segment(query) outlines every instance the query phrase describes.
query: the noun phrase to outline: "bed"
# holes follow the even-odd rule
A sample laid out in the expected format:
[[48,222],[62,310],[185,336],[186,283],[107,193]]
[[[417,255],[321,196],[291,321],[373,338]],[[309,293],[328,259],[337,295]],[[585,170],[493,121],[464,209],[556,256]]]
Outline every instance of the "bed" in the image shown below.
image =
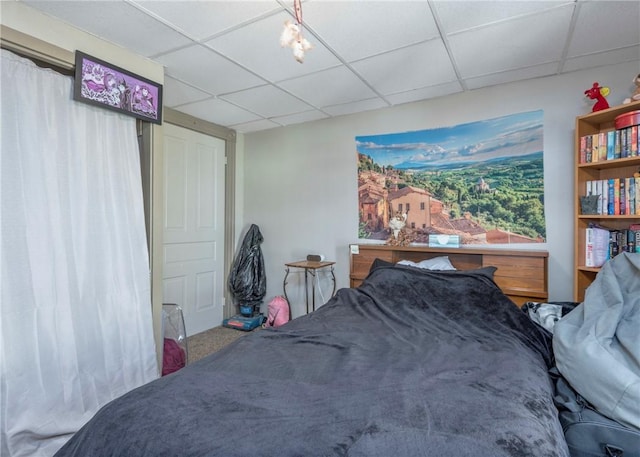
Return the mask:
[[56,457],[145,456],[409,456],[504,457],[534,456],[561,457],[569,455],[553,401],[553,388],[547,372],[553,361],[549,336],[537,326],[501,290],[493,280],[497,268],[489,266],[468,270],[437,271],[379,261],[358,287],[341,289],[326,305],[279,328],[256,330],[212,355],[128,393],[105,406],[57,452]]
[[381,260],[393,263],[407,261],[416,263],[444,257],[457,269],[462,270],[476,269],[492,265],[497,268],[494,277],[495,282],[512,301],[519,306],[527,302],[544,302],[548,300],[548,251],[538,249],[525,250],[521,249],[498,249],[479,246],[464,246],[456,248],[440,247],[429,247],[422,245],[398,246],[375,244],[352,244],[350,248],[350,287],[357,287],[369,273],[374,260]]

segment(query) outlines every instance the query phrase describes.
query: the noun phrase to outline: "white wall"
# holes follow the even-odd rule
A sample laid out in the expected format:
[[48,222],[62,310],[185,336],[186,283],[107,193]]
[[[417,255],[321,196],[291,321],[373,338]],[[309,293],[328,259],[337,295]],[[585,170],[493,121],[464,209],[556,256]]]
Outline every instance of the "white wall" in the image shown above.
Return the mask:
[[[285,263],[304,259],[308,253],[320,253],[337,262],[335,269],[338,287],[349,287],[349,261],[348,244],[357,243],[358,214],[357,175],[355,136],[410,131],[449,126],[533,110],[544,110],[545,205],[547,228],[547,243],[517,247],[549,250],[549,291],[552,300],[572,300],[573,226],[573,148],[575,117],[590,112],[593,103],[585,99],[583,93],[596,81],[611,88],[609,102],[612,106],[621,103],[633,90],[632,78],[638,73],[640,63],[636,62],[498,86],[370,112],[247,134],[244,139],[244,211],[241,219],[246,227],[237,227],[240,233],[252,223],[258,224],[265,238],[262,248],[265,260],[268,286],[266,300],[281,293]],[[304,312],[302,290],[293,273],[287,291],[291,299],[294,318]],[[325,278],[321,278],[321,290],[331,292]]]

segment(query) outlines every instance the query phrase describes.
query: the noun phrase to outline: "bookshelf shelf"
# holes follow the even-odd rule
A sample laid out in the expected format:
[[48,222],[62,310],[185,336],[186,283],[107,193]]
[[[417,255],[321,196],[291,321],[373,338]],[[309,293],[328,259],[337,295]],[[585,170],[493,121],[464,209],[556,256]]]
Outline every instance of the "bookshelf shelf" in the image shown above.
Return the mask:
[[621,167],[632,166],[640,166],[640,155],[635,157],[630,157],[619,159],[609,160],[601,162],[587,163],[582,163],[578,164],[578,169],[592,169],[597,170],[616,169]]
[[[598,225],[613,231],[622,232],[629,229],[632,224],[640,224],[640,214],[607,214],[607,208],[600,208],[605,214],[581,214],[580,197],[588,195],[588,185],[595,186],[594,182],[601,181],[604,185],[612,180],[633,178],[636,173],[640,172],[640,148],[636,147],[633,153],[629,147],[626,158],[623,153],[612,158],[604,159],[602,155],[596,160],[594,149],[591,161],[585,162],[584,137],[606,137],[611,138],[612,132],[621,133],[616,131],[615,117],[633,111],[640,110],[640,101],[628,104],[616,106],[608,109],[576,117],[575,140],[575,170],[574,249],[574,300],[579,302],[583,301],[586,288],[592,283],[600,269],[599,267],[585,266],[587,249],[586,230],[591,225]],[[597,139],[593,138],[594,146]]]
[[623,219],[636,220],[640,217],[636,215],[600,215],[596,214],[592,215],[583,215],[582,214],[578,215],[578,219],[593,220],[616,220]]

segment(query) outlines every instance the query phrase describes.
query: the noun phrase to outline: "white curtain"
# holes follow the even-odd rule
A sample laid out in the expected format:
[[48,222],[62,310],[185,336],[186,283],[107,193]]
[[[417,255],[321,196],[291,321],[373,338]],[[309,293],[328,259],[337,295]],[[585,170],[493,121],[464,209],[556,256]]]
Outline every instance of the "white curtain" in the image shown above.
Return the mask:
[[38,67],[29,61],[2,49],[1,75],[1,211],[0,396],[0,455],[5,456],[51,456],[105,403],[158,376],[152,325],[149,272],[135,119],[72,100],[73,79]]

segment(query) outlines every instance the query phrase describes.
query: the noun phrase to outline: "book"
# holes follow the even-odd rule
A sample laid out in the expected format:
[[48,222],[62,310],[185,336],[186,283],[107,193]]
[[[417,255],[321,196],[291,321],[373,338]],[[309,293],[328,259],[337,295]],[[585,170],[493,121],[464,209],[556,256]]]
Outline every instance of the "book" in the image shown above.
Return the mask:
[[598,227],[587,227],[585,235],[585,266],[590,267],[600,267],[609,259],[609,247],[610,233],[608,230]]
[[627,190],[627,182],[624,178],[620,178],[620,211],[619,215],[623,216],[628,213],[627,212],[627,197],[629,194]]
[[614,209],[613,215],[620,215],[620,180],[619,178],[615,178],[613,179],[614,183],[614,198],[613,211]]
[[601,211],[599,214],[605,215],[608,214],[609,203],[608,200],[609,196],[608,181],[607,179],[602,179],[604,180],[601,180],[602,191],[601,204]]
[[639,175],[634,177],[635,185],[635,194],[636,208],[635,215],[640,215],[640,173]]
[[579,163],[586,163],[586,136],[581,136],[580,139],[579,159]]
[[636,251],[636,235],[635,231],[629,230],[627,230],[627,247],[626,252],[633,253],[637,252]]
[[627,252],[627,240],[626,231],[624,230],[620,230],[616,232],[617,237],[618,249],[618,253],[625,252]]
[[584,263],[586,267],[591,267],[595,266],[595,261],[593,252],[594,246],[593,235],[594,237],[593,229],[589,228],[585,228],[585,252]]
[[613,215],[615,214],[614,205],[615,200],[614,197],[614,180],[615,179],[612,178],[608,179],[608,199],[607,214],[609,215]]
[[592,161],[592,142],[593,136],[591,135],[587,135],[586,137],[585,152],[585,162],[587,163],[591,163]]
[[607,160],[607,133],[602,131],[599,135],[598,148],[598,161],[603,161]]
[[609,250],[609,258],[613,258],[614,257],[619,253],[618,236],[617,237],[618,232],[614,230],[613,229],[610,233]]
[[615,157],[615,130],[611,130],[607,132],[607,154],[606,156],[607,160],[613,160]]
[[597,214],[603,214],[603,185],[602,187],[603,181],[601,180],[597,180],[593,183],[595,184],[595,189],[594,194],[598,196],[597,205]]
[[598,162],[600,153],[599,148],[599,134],[594,134],[592,135],[591,136],[591,162]]
[[628,157],[629,150],[628,147],[629,146],[628,141],[628,128],[623,128],[625,129],[621,129],[621,140],[620,153],[620,157],[623,158]]
[[626,178],[627,184],[626,182],[627,196],[627,215],[635,215],[636,211],[636,206],[635,185],[635,181],[634,177],[629,177],[631,178]]
[[632,233],[634,250],[629,252],[631,252],[640,253],[640,223],[636,223],[638,224],[631,224],[628,231]]
[[614,151],[614,159],[618,159],[621,158],[621,131],[619,130],[615,130]]
[[631,130],[630,151],[630,155],[634,157],[638,155],[639,151],[638,136],[638,125],[633,125],[635,126],[631,126]]

